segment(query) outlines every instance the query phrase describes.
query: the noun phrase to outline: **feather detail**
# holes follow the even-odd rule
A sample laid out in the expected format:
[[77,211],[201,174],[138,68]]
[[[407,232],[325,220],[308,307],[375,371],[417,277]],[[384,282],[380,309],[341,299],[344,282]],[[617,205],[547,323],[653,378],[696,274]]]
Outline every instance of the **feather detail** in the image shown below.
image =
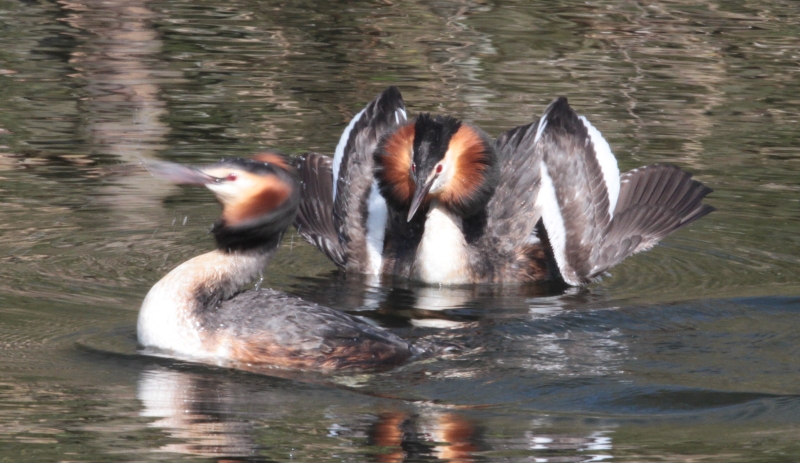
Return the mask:
[[413,146],[415,134],[415,124],[412,122],[401,127],[384,139],[375,155],[375,175],[381,193],[390,206],[403,210],[407,209],[411,201],[415,186],[411,173]]
[[261,176],[243,172],[238,175],[251,177],[251,181],[255,187],[248,192],[248,196],[237,201],[225,205],[222,217],[228,226],[237,226],[245,222],[262,216],[276,209],[288,198],[292,190],[292,186],[274,176]]
[[494,192],[498,182],[499,167],[494,149],[488,138],[480,129],[463,123],[456,133],[451,138],[444,159],[444,163],[452,162],[454,166],[454,171],[451,179],[444,187],[439,199],[443,204],[451,208],[463,217],[470,217],[485,207]]

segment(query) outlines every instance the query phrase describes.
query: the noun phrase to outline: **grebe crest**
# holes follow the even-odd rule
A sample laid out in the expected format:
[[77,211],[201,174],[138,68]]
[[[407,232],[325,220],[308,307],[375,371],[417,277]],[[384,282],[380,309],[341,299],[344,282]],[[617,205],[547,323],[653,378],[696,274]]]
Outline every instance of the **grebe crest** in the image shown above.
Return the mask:
[[479,128],[447,116],[433,116],[423,113],[412,122],[403,126],[385,138],[375,152],[376,171],[375,175],[382,193],[392,207],[407,211],[407,220],[411,221],[421,206],[427,205],[434,200],[457,215],[463,217],[470,217],[484,208],[497,186],[499,169],[495,152],[489,137]]

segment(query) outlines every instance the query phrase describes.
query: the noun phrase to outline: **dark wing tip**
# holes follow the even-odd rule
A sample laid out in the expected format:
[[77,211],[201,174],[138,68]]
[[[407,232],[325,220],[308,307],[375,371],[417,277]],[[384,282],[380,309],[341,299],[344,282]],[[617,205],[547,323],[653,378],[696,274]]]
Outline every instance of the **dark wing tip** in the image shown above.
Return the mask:
[[544,116],[546,123],[546,130],[550,131],[560,129],[570,134],[577,134],[582,136],[586,136],[586,129],[583,123],[579,119],[578,115],[568,103],[567,97],[559,97],[551,103],[546,110]]
[[381,97],[391,101],[395,101],[399,100],[402,101],[402,96],[400,91],[398,87],[394,86],[389,86],[383,91]]
[[[400,90],[394,86],[390,86],[383,91],[374,99],[374,106],[371,104],[367,106],[367,112],[373,114],[369,114],[367,119],[376,118],[376,117],[383,118],[394,117],[394,113],[399,110],[405,110],[404,100],[403,99]],[[398,122],[405,122],[403,121],[395,121]]]

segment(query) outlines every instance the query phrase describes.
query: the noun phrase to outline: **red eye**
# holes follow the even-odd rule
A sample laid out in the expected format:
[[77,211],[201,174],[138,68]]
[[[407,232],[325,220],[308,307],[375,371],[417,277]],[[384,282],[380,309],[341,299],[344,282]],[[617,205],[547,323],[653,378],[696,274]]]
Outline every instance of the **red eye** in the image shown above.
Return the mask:
[[412,163],[411,168],[412,172],[415,173],[416,173],[416,167],[414,163]]
[[233,181],[237,179],[237,175],[235,173],[231,173],[227,175],[226,180],[229,181]]
[[437,165],[436,168],[436,172],[437,174],[441,173],[442,169],[442,165]]

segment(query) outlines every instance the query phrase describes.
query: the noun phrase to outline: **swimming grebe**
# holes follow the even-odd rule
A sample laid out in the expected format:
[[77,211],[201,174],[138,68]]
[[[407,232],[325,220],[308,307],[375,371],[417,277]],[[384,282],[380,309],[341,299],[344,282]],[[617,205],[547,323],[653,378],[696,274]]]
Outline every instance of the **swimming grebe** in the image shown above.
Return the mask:
[[672,232],[710,213],[714,208],[700,203],[713,190],[692,179],[691,175],[674,166],[655,165],[638,168],[620,175],[615,158],[598,130],[572,110],[565,98],[556,99],[547,109],[539,121],[504,132],[492,146],[479,129],[450,118],[421,115],[383,138],[375,151],[375,177],[388,206],[387,236],[392,237],[394,262],[384,264],[384,271],[433,284],[536,281],[560,278],[569,285],[585,285],[632,254],[648,249]]
[[385,368],[400,364],[426,352],[395,335],[351,316],[271,289],[242,291],[242,287],[256,278],[276,251],[285,232],[294,220],[300,199],[299,183],[293,170],[280,155],[269,153],[250,159],[230,158],[206,167],[192,168],[170,163],[155,163],[148,166],[152,172],[176,183],[207,186],[223,206],[222,216],[212,228],[218,249],[185,261],[154,285],[143,302],[138,319],[138,340],[143,347],[157,349],[158,353],[216,365],[260,367],[325,370]]
[[336,148],[333,159],[317,154],[307,154],[298,158],[297,167],[301,180],[301,203],[295,224],[299,234],[323,251],[341,270],[378,276],[383,270],[387,210],[385,201],[378,191],[378,186],[373,177],[373,151],[382,138],[407,120],[403,99],[397,87],[388,87],[353,118],[342,135]]

